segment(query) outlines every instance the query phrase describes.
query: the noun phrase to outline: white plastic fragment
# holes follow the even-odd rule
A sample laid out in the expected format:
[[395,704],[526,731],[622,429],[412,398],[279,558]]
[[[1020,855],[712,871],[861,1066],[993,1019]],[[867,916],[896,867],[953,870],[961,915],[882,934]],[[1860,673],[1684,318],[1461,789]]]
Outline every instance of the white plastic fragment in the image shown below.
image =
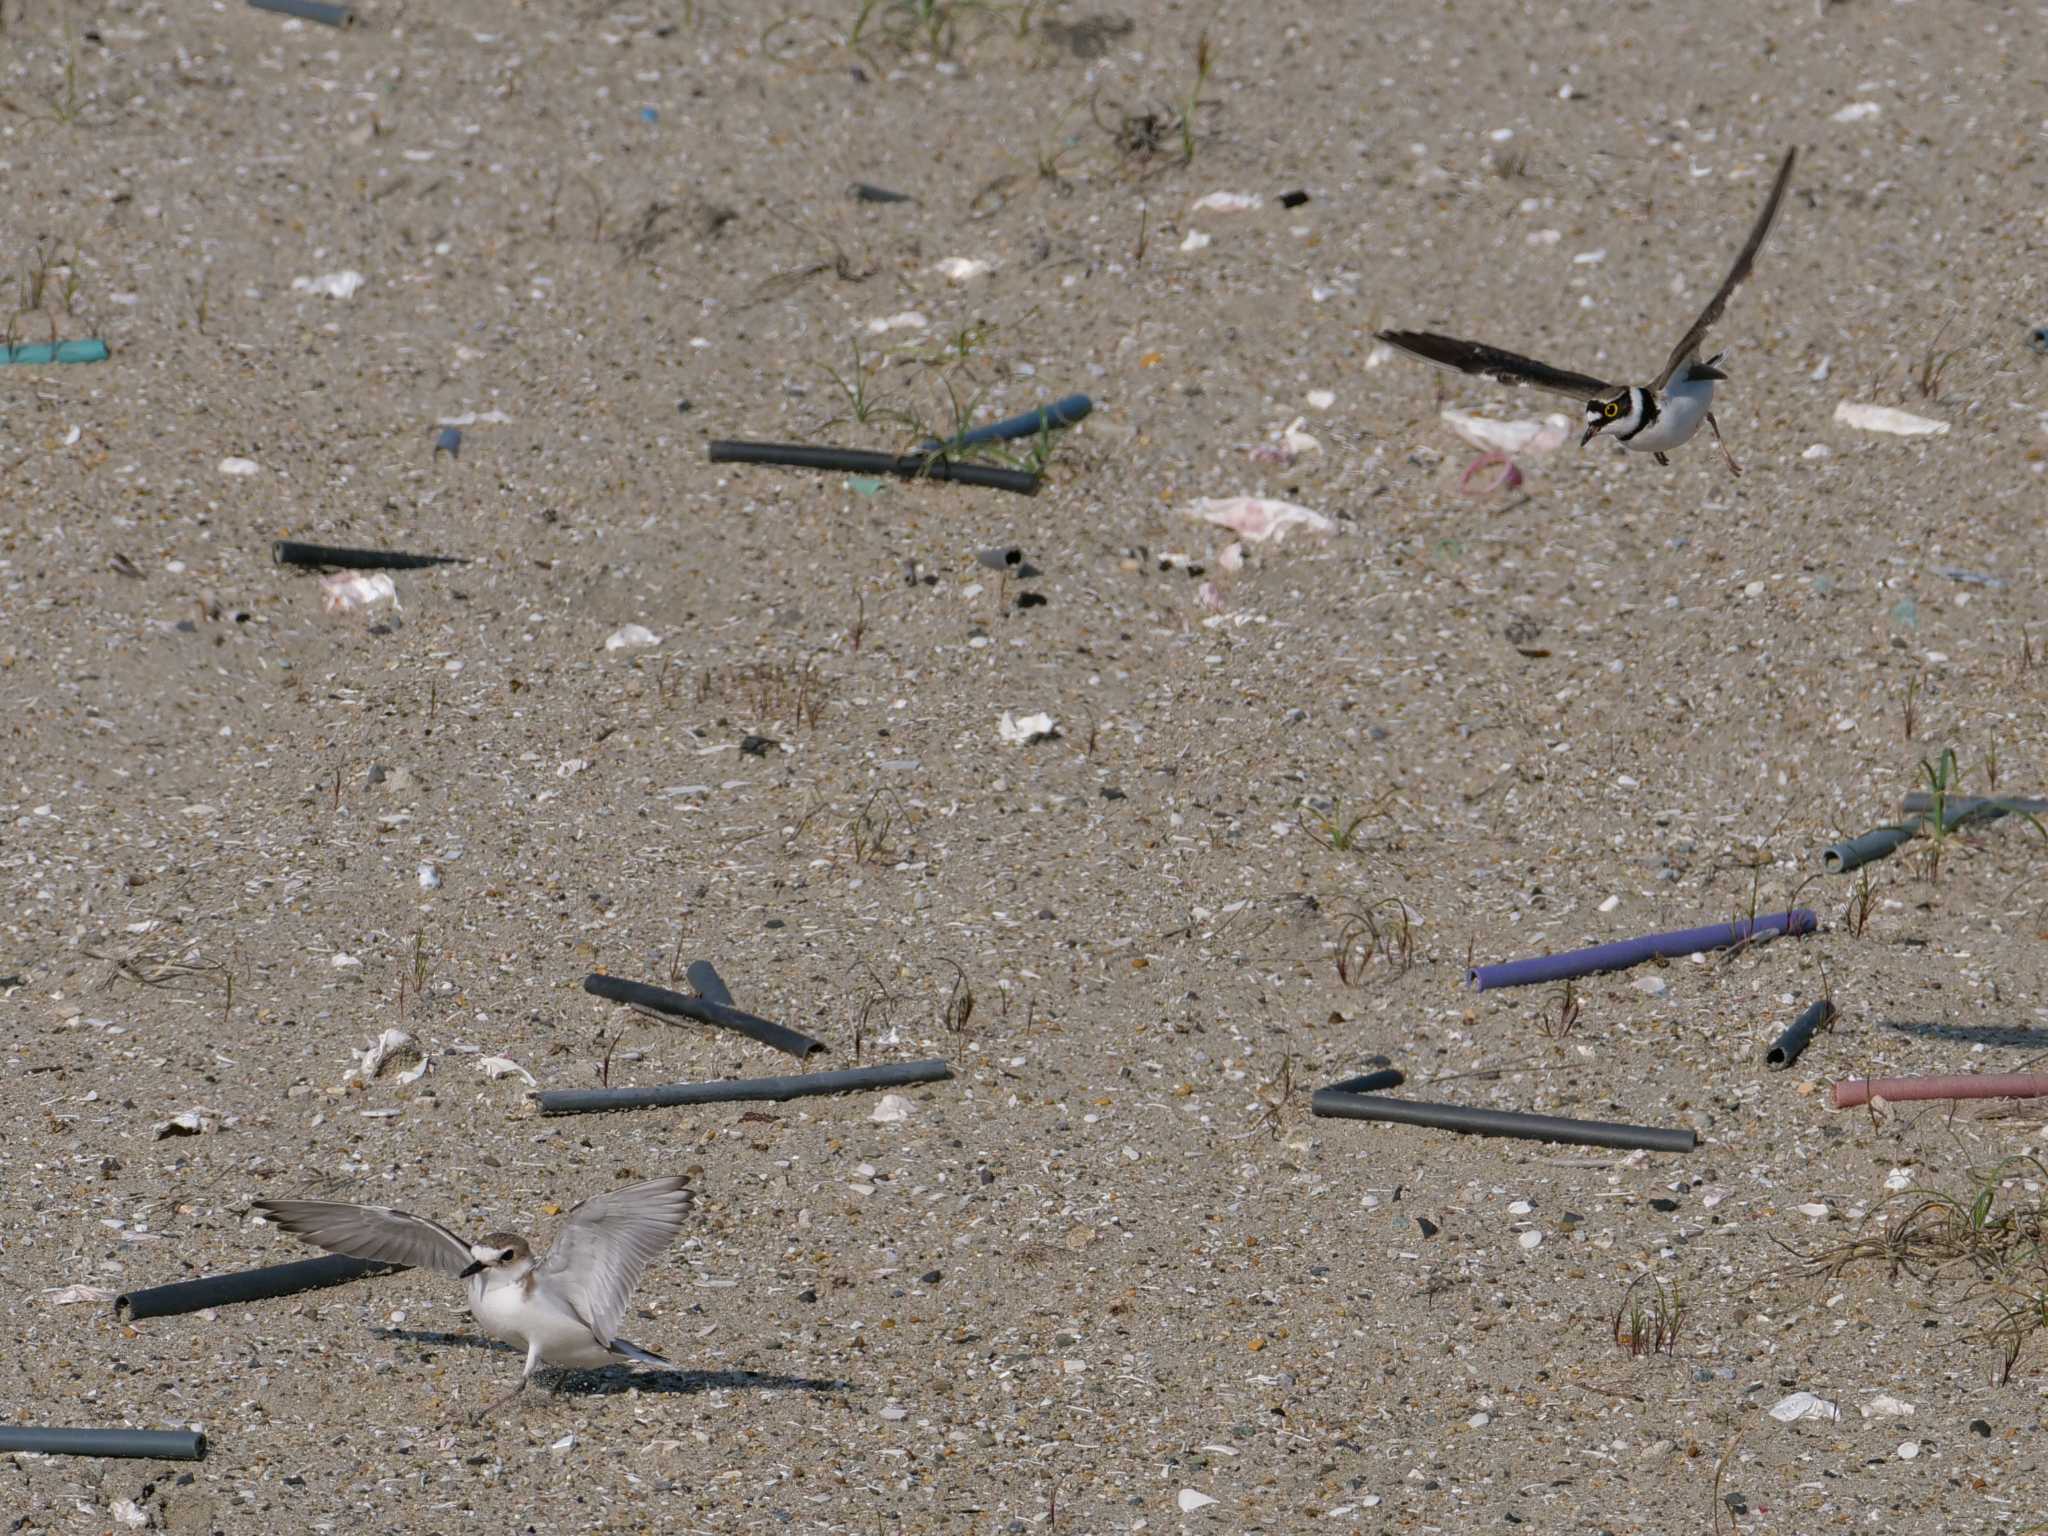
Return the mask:
[[1212,237],[1206,232],[1190,229],[1178,248],[1183,252],[1194,252],[1204,249],[1212,243]]
[[422,862],[418,865],[417,878],[420,889],[424,891],[431,891],[439,889],[442,883],[442,877],[436,865]]
[[321,578],[320,584],[324,611],[331,614],[367,609],[387,600],[400,611],[394,579],[389,574],[337,572]]
[[1544,1239],[1544,1234],[1539,1230],[1532,1229],[1519,1234],[1517,1240],[1520,1247],[1527,1251],[1531,1251],[1540,1246]]
[[1767,1411],[1773,1419],[1783,1423],[1791,1423],[1809,1419],[1829,1421],[1839,1420],[1840,1414],[1837,1405],[1810,1392],[1800,1391],[1783,1398]]
[[1897,1192],[1913,1187],[1913,1169],[1909,1166],[1892,1168],[1883,1183],[1887,1190]]
[[1454,407],[1446,407],[1440,413],[1440,419],[1460,438],[1476,447],[1514,454],[1522,453],[1539,454],[1553,451],[1569,440],[1571,428],[1568,419],[1560,413],[1552,413],[1540,421],[1530,419],[1496,420]]
[[494,1055],[480,1058],[476,1064],[478,1068],[494,1080],[516,1074],[528,1084],[537,1086],[535,1079],[527,1070],[508,1057]]
[[1846,105],[1832,114],[1831,121],[1840,124],[1847,124],[1865,120],[1878,116],[1881,112],[1880,104],[1869,101],[1860,101]]
[[913,1113],[913,1105],[906,1097],[896,1094],[886,1094],[869,1117],[871,1122],[882,1124],[901,1123],[910,1119]]
[[1191,1514],[1216,1503],[1217,1499],[1191,1488],[1183,1488],[1178,1492],[1177,1503],[1179,1510],[1184,1514]]
[[1832,1214],[1829,1206],[1821,1202],[1807,1202],[1796,1206],[1797,1211],[1810,1219],[1823,1220],[1828,1218]]
[[1860,430],[1906,436],[1917,435],[1947,435],[1950,430],[1950,425],[1889,407],[1859,402],[1844,401],[1837,404],[1833,418],[1835,422]]
[[75,1284],[66,1287],[45,1289],[45,1294],[53,1306],[63,1306],[84,1303],[105,1303],[114,1301],[117,1293],[110,1289],[80,1284]]
[[992,269],[992,264],[989,260],[960,257],[947,257],[935,263],[935,268],[952,284],[964,284],[984,275]]
[[428,1072],[431,1058],[424,1055],[416,1065],[397,1074],[395,1080],[398,1084],[408,1086],[420,1080]]
[[230,456],[222,459],[218,466],[219,473],[234,477],[248,477],[258,473],[260,467],[255,461],[241,457]]
[[1603,913],[1612,912],[1620,903],[1620,896],[1611,894],[1600,903],[1597,910]]
[[121,1525],[139,1529],[147,1526],[151,1519],[151,1515],[134,1500],[124,1498],[113,1501],[110,1507],[112,1518]]
[[615,631],[606,639],[605,650],[612,651],[633,648],[644,648],[661,644],[660,638],[647,628],[638,624],[628,624]]
[[1238,496],[1226,498],[1196,498],[1182,509],[1187,516],[1230,529],[1251,542],[1280,541],[1291,528],[1299,527],[1312,534],[1327,534],[1336,528],[1332,520],[1313,510],[1277,499]]
[[1332,408],[1337,400],[1334,392],[1326,389],[1316,389],[1308,392],[1305,398],[1310,407],[1319,411],[1326,411]]
[[882,334],[895,329],[923,329],[930,323],[925,316],[915,311],[903,311],[891,316],[874,318],[867,321],[867,328],[871,333]]
[[293,278],[292,285],[293,291],[342,300],[349,300],[367,282],[363,273],[349,269],[312,277]]
[[1030,745],[1040,741],[1054,738],[1059,734],[1057,726],[1051,716],[1045,712],[1019,717],[1006,710],[999,723],[999,735],[1004,742],[1013,745]]
[[386,1028],[372,1042],[368,1048],[359,1051],[351,1048],[350,1053],[355,1059],[355,1064],[345,1072],[343,1080],[359,1076],[366,1081],[376,1077],[386,1062],[413,1043],[411,1034],[396,1028]]
[[214,1122],[203,1114],[197,1107],[177,1114],[154,1127],[154,1138],[159,1140],[180,1136],[199,1135],[214,1129]]
[[1921,1447],[1918,1442],[1909,1440],[1901,1443],[1897,1449],[1897,1456],[1903,1460],[1914,1460],[1920,1455]]
[[1384,342],[1376,342],[1368,354],[1363,365],[1366,370],[1376,369],[1395,358],[1397,352],[1391,345]]
[[1201,211],[1206,210],[1229,213],[1252,211],[1262,207],[1263,199],[1260,195],[1219,191],[1215,191],[1197,199],[1191,206],[1191,211]]
[[1874,1416],[1895,1417],[1913,1416],[1916,1411],[1915,1406],[1896,1397],[1886,1394],[1880,1394],[1860,1407],[1860,1412],[1865,1418]]

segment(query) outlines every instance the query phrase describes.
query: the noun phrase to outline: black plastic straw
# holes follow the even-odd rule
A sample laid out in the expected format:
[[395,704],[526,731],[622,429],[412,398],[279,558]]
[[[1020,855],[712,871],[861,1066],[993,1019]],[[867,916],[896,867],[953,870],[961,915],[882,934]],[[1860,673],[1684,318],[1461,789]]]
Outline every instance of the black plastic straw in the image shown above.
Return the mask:
[[746,1079],[713,1083],[660,1085],[643,1088],[544,1091],[532,1096],[543,1113],[552,1114],[754,1101],[769,1101],[945,1081],[953,1075],[944,1060],[929,1060],[782,1077]]
[[1366,1073],[1331,1084],[1323,1091],[1335,1093],[1364,1094],[1401,1086],[1405,1081],[1405,1075],[1401,1070],[1389,1068]]
[[116,1297],[116,1314],[124,1311],[131,1320],[187,1313],[215,1306],[275,1298],[340,1284],[366,1276],[395,1271],[405,1266],[338,1255],[326,1256],[138,1290]]
[[[2024,797],[1967,797],[1950,794],[1943,797],[1950,814],[1970,815],[1981,812],[1993,816],[2009,813],[2048,814],[2048,800]],[[1905,812],[1923,814],[1933,811],[1934,796],[1929,792],[1908,792],[1902,800]]]
[[44,1454],[196,1461],[204,1457],[205,1439],[203,1432],[193,1430],[161,1431],[90,1428],[54,1428],[23,1426],[0,1426],[0,1452],[31,1452]]
[[1824,998],[1812,1004],[1777,1038],[1765,1054],[1765,1066],[1771,1069],[1783,1069],[1791,1066],[1805,1050],[1818,1029],[1833,1019],[1835,1011],[1832,1001]]
[[273,558],[276,564],[361,569],[421,569],[447,564],[467,563],[464,557],[436,556],[329,546],[280,539],[272,544]]
[[928,478],[1034,495],[1039,485],[1038,477],[1032,473],[920,454],[901,455],[818,446],[715,440],[709,446],[709,461],[775,465],[870,474],[887,474],[910,478]]
[[789,1028],[704,997],[694,997],[659,987],[594,973],[585,977],[584,991],[615,1002],[642,1007],[728,1029],[804,1060],[812,1052],[828,1049],[823,1043]]
[[685,971],[685,977],[699,996],[714,1004],[730,1008],[735,1007],[735,1001],[730,991],[712,964],[707,961],[694,961],[689,964]]
[[347,27],[354,20],[352,7],[340,4],[324,3],[320,0],[247,0],[251,7],[332,27]]
[[1092,412],[1093,402],[1086,394],[1073,394],[1052,403],[963,433],[942,443],[934,438],[920,445],[925,452],[951,451],[995,442],[1035,436],[1048,429],[1062,427],[1078,422]]
[[1697,1134],[1690,1129],[1668,1129],[1502,1111],[1451,1104],[1425,1103],[1323,1089],[1312,1095],[1312,1113],[1319,1116],[1413,1124],[1471,1134],[1505,1136],[1552,1142],[1671,1152],[1691,1152],[1697,1148]]

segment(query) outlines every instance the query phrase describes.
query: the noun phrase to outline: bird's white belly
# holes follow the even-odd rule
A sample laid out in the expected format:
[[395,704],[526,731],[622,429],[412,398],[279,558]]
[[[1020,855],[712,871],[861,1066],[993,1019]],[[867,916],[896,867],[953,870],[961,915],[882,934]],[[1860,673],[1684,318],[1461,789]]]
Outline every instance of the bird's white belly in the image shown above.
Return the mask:
[[538,1348],[544,1363],[561,1366],[593,1366],[613,1362],[613,1353],[592,1337],[589,1327],[567,1310],[550,1302],[543,1291],[530,1292],[518,1281],[483,1288],[472,1293],[471,1311],[480,1327],[491,1336],[525,1349]]
[[1697,434],[1711,405],[1714,385],[1713,379],[1670,385],[1662,399],[1658,419],[1648,427],[1626,441],[1624,446],[1631,451],[1664,451],[1683,444]]

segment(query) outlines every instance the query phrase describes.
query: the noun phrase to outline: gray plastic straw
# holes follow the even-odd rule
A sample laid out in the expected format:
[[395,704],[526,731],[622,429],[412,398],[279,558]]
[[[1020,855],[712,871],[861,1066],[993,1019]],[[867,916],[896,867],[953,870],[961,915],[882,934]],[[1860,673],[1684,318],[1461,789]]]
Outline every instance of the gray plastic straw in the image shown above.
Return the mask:
[[944,1060],[933,1059],[810,1074],[698,1084],[674,1084],[637,1088],[544,1091],[531,1096],[544,1114],[574,1113],[643,1108],[688,1106],[732,1102],[769,1101],[943,1081],[953,1076]]
[[54,1428],[23,1426],[0,1426],[0,1452],[31,1452],[44,1454],[196,1461],[204,1457],[205,1439],[203,1432],[192,1430],[162,1431],[89,1428]]
[[748,463],[843,471],[854,474],[891,475],[914,479],[926,478],[1004,490],[1025,495],[1036,494],[1040,478],[1032,473],[969,462],[955,461],[933,453],[900,455],[823,446],[715,440],[708,445],[710,463]]
[[448,564],[469,563],[465,557],[422,555],[398,552],[340,547],[286,540],[273,541],[272,552],[274,562],[281,565],[329,566],[347,569],[423,569]]
[[314,22],[318,24],[337,28],[349,26],[354,18],[352,9],[349,5],[324,3],[320,0],[247,0],[251,8]]
[[1924,823],[1920,817],[1905,823],[1876,829],[1831,846],[1823,852],[1823,867],[1829,873],[1845,874],[1876,860],[1888,857],[1906,842],[1918,835]]
[[704,997],[692,997],[668,989],[593,973],[584,978],[584,991],[612,1001],[645,1008],[728,1029],[804,1060],[813,1052],[828,1049],[823,1043],[789,1028]]
[[1812,1004],[1774,1042],[1765,1055],[1765,1066],[1770,1069],[1782,1069],[1792,1066],[1807,1047],[1816,1031],[1836,1017],[1833,1002],[1825,998]]
[[[1944,797],[1950,812],[1968,815],[1983,810],[1992,815],[2011,813],[2048,814],[2048,799],[2021,797],[1969,797],[1950,794]],[[1909,813],[1925,814],[1933,810],[1934,797],[1930,792],[1908,792],[1903,798],[1903,809]]]
[[706,961],[695,961],[690,963],[685,972],[686,979],[699,996],[714,1004],[729,1008],[736,1007],[734,997],[712,964]]
[[1426,1103],[1323,1089],[1314,1094],[1310,1105],[1315,1116],[1403,1123],[1474,1134],[1516,1137],[1541,1141],[1669,1152],[1691,1152],[1697,1148],[1697,1134],[1690,1129],[1669,1129],[1501,1111],[1451,1104]]
[[1323,1091],[1336,1093],[1365,1094],[1401,1086],[1405,1081],[1405,1075],[1401,1070],[1389,1068],[1366,1073],[1331,1084]]
[[276,1298],[341,1284],[366,1276],[396,1271],[405,1266],[338,1255],[325,1255],[316,1258],[148,1288],[119,1295],[114,1304],[117,1315],[125,1311],[130,1320],[181,1314],[216,1306]]

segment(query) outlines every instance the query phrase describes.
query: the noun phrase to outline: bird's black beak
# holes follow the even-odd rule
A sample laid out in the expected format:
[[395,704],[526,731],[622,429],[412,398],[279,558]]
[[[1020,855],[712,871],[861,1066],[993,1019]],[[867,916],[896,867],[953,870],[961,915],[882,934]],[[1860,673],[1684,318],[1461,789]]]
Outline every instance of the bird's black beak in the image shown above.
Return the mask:
[[476,1275],[487,1267],[481,1260],[472,1263],[460,1273],[460,1278],[466,1279]]
[[1724,380],[1729,377],[1726,373],[1713,366],[1703,363],[1695,363],[1690,370],[1688,376],[1690,380]]
[[1581,438],[1581,447],[1586,446],[1602,429],[1605,423],[1601,421],[1595,421],[1587,427]]

